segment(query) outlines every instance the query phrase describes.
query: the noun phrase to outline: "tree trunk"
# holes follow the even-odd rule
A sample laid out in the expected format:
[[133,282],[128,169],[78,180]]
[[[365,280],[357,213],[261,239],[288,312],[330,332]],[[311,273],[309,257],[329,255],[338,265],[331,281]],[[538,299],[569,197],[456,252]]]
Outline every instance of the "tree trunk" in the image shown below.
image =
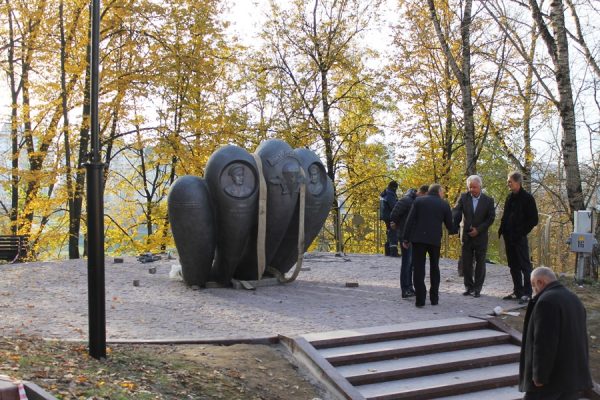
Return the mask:
[[[341,255],[344,251],[344,243],[342,225],[342,216],[335,184],[335,168],[332,141],[329,94],[328,70],[318,42],[315,42],[315,54],[321,80],[320,92],[323,117],[321,129],[321,136],[325,146],[325,152],[327,168],[327,173],[333,184],[334,192],[334,197],[332,206],[334,213],[334,234],[336,246],[336,253]],[[314,39],[318,37],[317,30],[317,17],[318,0],[314,3],[312,27]]]
[[31,205],[37,194],[39,187],[39,181],[41,168],[40,157],[35,151],[35,144],[32,129],[30,107],[29,84],[29,64],[26,57],[22,65],[22,95],[23,117],[23,133],[27,150],[30,168],[29,177],[26,188],[24,207],[24,217],[21,223],[20,230],[26,234],[30,234],[34,215],[34,211]]
[[466,0],[463,17],[461,24],[462,66],[462,74],[456,77],[460,83],[464,124],[464,136],[466,155],[466,176],[474,175],[477,171],[476,165],[477,163],[477,158],[475,138],[474,109],[472,100],[470,74],[471,61],[470,52],[470,30],[472,18],[471,12],[472,6],[472,0]]
[[470,79],[470,31],[472,18],[471,14],[472,6],[472,0],[466,0],[461,25],[461,61],[462,65],[460,68],[457,62],[451,51],[447,38],[442,31],[440,22],[437,15],[434,0],[428,0],[429,12],[437,36],[445,57],[450,66],[453,73],[459,84],[461,92],[461,107],[463,112],[464,126],[464,138],[466,154],[466,167],[465,172],[466,176],[476,174],[477,155],[475,139],[474,110],[471,93],[472,89]]
[[71,243],[78,242],[78,237],[71,237],[70,233],[72,229],[71,225],[73,221],[72,216],[74,204],[73,193],[73,181],[71,161],[71,150],[69,130],[70,125],[68,115],[68,96],[66,80],[66,69],[65,69],[67,53],[66,48],[64,6],[64,1],[61,0],[59,6],[60,49],[60,69],[61,91],[61,101],[62,107],[63,129],[65,152],[65,162],[66,186],[68,199],[67,204],[69,219],[69,230],[68,243],[69,259],[74,259],[79,258],[78,246],[75,247],[76,251],[73,254]]
[[11,158],[11,207],[10,211],[11,231],[13,235],[17,235],[19,224],[18,218],[19,198],[19,175],[18,177],[19,161],[18,132],[18,91],[16,83],[14,54],[15,52],[15,44],[12,15],[9,0],[5,0],[8,8],[7,14],[9,29],[9,42],[7,51],[8,61],[8,75],[11,94]]
[[[523,175],[523,186],[529,193],[532,190],[531,179],[533,159],[534,157],[531,145],[531,120],[533,108],[533,66],[528,62],[524,91],[523,120],[522,124],[524,147],[524,154],[525,158],[521,168],[521,172]],[[531,36],[531,46],[529,54],[530,59],[533,59],[535,53],[537,41],[537,34],[534,28],[532,29]]]
[[[328,85],[327,71],[321,69],[321,102],[323,114],[322,129],[322,136],[325,147],[325,152],[327,168],[327,173],[333,184],[335,181],[335,168],[331,136],[330,117],[330,111]],[[334,198],[333,202],[334,220],[334,234],[336,245],[336,253],[344,253],[344,245],[342,225],[342,217],[336,189],[334,184]]]
[[[452,108],[453,101],[452,98],[451,73],[448,61],[444,62],[444,79],[443,77],[444,92],[446,104],[444,113],[445,113],[443,153],[443,158],[444,168],[442,176],[439,181],[445,189],[447,189],[452,165],[451,161],[454,154],[454,147],[455,143],[454,136],[454,116]],[[438,178],[436,177],[434,182],[438,182]]]
[[[84,165],[87,161],[90,136],[91,101],[90,97],[91,83],[90,55],[91,49],[89,42],[86,48],[86,59],[88,61],[86,68],[85,77],[84,96],[82,112],[82,120],[79,135],[79,149],[75,179],[75,186],[73,196],[73,205],[70,211],[69,218],[69,258],[79,258],[79,239],[81,226],[82,208],[84,194],[85,178],[85,172]],[[84,243],[84,256],[87,254],[86,247]],[[87,242],[87,236],[83,240]]]
[[563,135],[561,143],[563,151],[563,160],[566,174],[567,182],[566,186],[570,209],[572,217],[574,211],[584,209],[584,205],[580,171],[579,169],[574,106],[570,76],[570,71],[568,49],[568,43],[564,18],[564,14],[562,1],[558,0],[554,0],[550,3],[551,11],[550,16],[556,39],[556,56],[555,73],[559,94],[560,103],[559,108],[563,130]]
[[573,220],[574,211],[584,209],[584,203],[578,159],[576,131],[574,105],[571,85],[567,34],[564,17],[564,8],[562,0],[552,0],[550,4],[550,20],[554,34],[554,38],[549,31],[536,0],[529,0],[532,11],[533,18],[539,29],[553,62],[555,78],[559,94],[559,98],[556,105],[560,115],[563,132],[561,143],[566,180],[567,195],[569,202],[570,219]]

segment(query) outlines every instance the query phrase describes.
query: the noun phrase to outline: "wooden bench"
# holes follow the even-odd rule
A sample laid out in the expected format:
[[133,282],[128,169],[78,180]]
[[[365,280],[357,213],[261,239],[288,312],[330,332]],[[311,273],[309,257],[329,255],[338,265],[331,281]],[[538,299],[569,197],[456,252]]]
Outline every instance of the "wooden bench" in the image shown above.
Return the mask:
[[27,255],[28,243],[28,236],[22,235],[0,235],[0,260],[5,260],[11,262],[15,262],[20,260]]

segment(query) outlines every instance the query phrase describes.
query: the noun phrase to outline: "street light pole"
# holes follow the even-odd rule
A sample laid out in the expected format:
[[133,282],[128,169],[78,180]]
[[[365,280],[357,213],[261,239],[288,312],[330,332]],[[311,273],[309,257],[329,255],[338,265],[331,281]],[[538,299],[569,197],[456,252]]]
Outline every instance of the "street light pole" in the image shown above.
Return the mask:
[[89,339],[89,355],[95,359],[106,358],[106,331],[105,298],[104,230],[103,215],[103,175],[104,165],[101,161],[100,156],[99,124],[98,119],[99,75],[100,4],[100,0],[92,0],[91,7],[91,58],[90,62],[91,82],[90,108],[91,120],[91,146],[90,159],[86,164],[87,186],[88,276]]

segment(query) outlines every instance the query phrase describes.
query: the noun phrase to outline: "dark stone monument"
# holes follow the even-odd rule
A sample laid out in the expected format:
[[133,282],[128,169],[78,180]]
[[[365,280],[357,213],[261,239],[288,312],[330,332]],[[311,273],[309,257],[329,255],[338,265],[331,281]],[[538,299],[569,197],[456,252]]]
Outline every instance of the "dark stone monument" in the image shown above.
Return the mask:
[[[169,217],[182,268],[183,278],[187,285],[205,287],[209,279],[228,286],[233,278],[243,280],[259,280],[263,274],[284,274],[289,271],[308,248],[319,232],[327,217],[333,201],[333,186],[318,156],[308,149],[292,149],[286,142],[276,139],[271,139],[261,143],[253,155],[238,146],[228,145],[216,150],[207,162],[204,179],[190,176],[183,176],[173,184],[168,199]],[[304,204],[304,219],[300,220],[300,203]],[[300,236],[302,224],[304,241]]]
[[267,186],[266,246],[266,259],[267,265],[275,267],[272,262],[278,249],[283,241],[297,204],[300,184],[303,179],[300,174],[300,164],[294,155],[292,148],[286,142],[276,139],[271,139],[262,143],[256,150],[262,161],[262,167]]
[[245,268],[240,263],[244,255],[249,251],[249,247],[252,242],[250,238],[256,230],[258,202],[258,175],[254,158],[246,150],[236,146],[230,145],[221,148],[214,153],[207,162],[205,173],[206,180],[214,202],[214,207],[217,224],[217,248],[212,277],[218,282],[226,283],[231,280],[238,267]]
[[[328,215],[333,202],[333,186],[325,171],[324,167],[315,153],[307,149],[295,149],[294,154],[304,172],[304,180],[306,185],[304,227],[304,248],[302,252],[306,251],[319,232]],[[270,265],[282,273],[288,272],[294,265],[298,258],[298,250],[297,246],[299,233],[299,205],[294,208],[294,212],[282,241]]]
[[205,286],[213,261],[216,244],[216,229],[209,191],[204,180],[193,176],[182,176],[172,185],[168,198],[168,209],[171,228],[179,255],[184,281],[189,285]]

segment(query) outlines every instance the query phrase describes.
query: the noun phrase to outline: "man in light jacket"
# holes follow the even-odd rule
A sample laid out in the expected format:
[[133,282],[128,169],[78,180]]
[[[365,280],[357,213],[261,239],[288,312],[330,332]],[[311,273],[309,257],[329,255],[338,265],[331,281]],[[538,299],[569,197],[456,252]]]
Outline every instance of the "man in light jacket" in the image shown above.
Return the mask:
[[[495,220],[495,213],[494,200],[482,192],[482,178],[477,175],[470,175],[466,181],[468,191],[461,194],[453,210],[454,224],[458,226],[462,218],[463,226],[461,238],[462,244],[461,256],[463,265],[465,296],[471,295],[478,298],[482,289],[486,272],[486,261],[488,241],[488,230]],[[473,271],[473,260],[475,260],[475,271]]]

